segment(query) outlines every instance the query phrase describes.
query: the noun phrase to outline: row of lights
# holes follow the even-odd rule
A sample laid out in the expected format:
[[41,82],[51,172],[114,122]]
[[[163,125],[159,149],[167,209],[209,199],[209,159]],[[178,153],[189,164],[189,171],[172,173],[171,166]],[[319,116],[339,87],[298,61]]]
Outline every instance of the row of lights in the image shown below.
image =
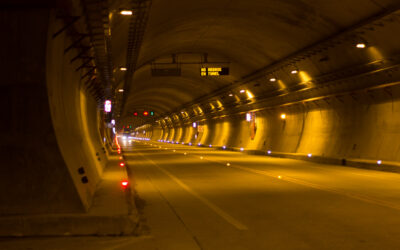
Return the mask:
[[[123,189],[126,189],[127,188],[129,184],[128,180],[124,179],[120,181],[120,184]],[[115,142],[117,146],[117,150],[118,154],[121,154],[121,146],[119,145],[118,140],[116,135],[115,140]],[[120,164],[119,162],[120,167],[124,167],[125,166],[125,162],[123,160],[123,156],[121,155],[119,156],[119,160],[121,160]]]
[[[253,94],[249,91],[244,89],[241,89],[239,92],[242,94],[247,93],[248,97],[248,99],[250,99],[254,98]],[[355,47],[361,49],[366,48],[366,44],[364,43],[357,43]],[[299,74],[299,70],[296,68],[292,70],[289,72],[293,75]],[[271,82],[276,82],[278,79],[276,77],[272,77],[268,80]],[[286,115],[284,114],[282,114],[281,117],[282,119],[286,119]],[[233,97],[235,95],[232,93],[228,93],[229,97]],[[127,69],[125,68],[124,68],[125,70]]]
[[[358,43],[354,46],[359,49],[363,49],[367,47],[365,43]],[[293,69],[290,73],[294,75],[299,73],[299,70],[297,69]],[[271,82],[276,82],[277,80],[277,78],[276,77],[272,77],[268,80]]]
[[[123,9],[125,10],[121,10],[120,13],[119,11],[120,15],[126,16],[130,16],[133,15],[133,11],[131,10]],[[120,67],[119,70],[122,71],[127,71],[127,68],[125,67]],[[124,91],[124,89],[118,89],[118,92],[123,93]]]
[[[363,49],[367,47],[365,43],[357,43],[355,46],[356,48]],[[294,69],[289,72],[293,75],[295,75],[299,73],[299,70],[298,69]],[[272,77],[268,80],[271,82],[276,82],[278,79],[276,77]],[[247,91],[243,89],[242,88],[239,92],[243,94],[244,93]],[[231,93],[229,93],[229,96],[231,97],[234,95]]]
[[[172,141],[173,142],[162,140],[157,140],[160,142],[175,143]],[[309,158],[313,157],[312,156],[312,153],[308,153],[307,156]],[[271,155],[273,151],[269,150],[267,152],[268,155]],[[381,165],[383,161],[379,160],[377,162],[378,165]],[[241,153],[242,152],[245,150],[242,146],[240,149]],[[224,144],[224,146],[222,146],[223,151],[224,150],[227,148]],[[192,146],[192,143],[188,143],[189,146]],[[201,146],[201,143],[198,143],[198,146]],[[212,146],[210,143],[209,147],[211,148]],[[179,144],[179,142],[176,142],[176,144]],[[184,144],[184,142],[181,143]],[[185,154],[186,156],[186,153]]]

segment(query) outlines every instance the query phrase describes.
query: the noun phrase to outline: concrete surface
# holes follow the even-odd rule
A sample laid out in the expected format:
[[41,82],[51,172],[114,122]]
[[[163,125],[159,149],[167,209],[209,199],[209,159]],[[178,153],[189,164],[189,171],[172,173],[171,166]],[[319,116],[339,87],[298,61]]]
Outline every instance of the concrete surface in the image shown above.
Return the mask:
[[[3,91],[1,102],[4,111],[1,126],[0,156],[1,160],[0,177],[0,217],[12,215],[28,214],[32,215],[62,213],[80,213],[86,211],[91,205],[94,193],[108,160],[106,148],[100,135],[100,115],[97,104],[93,97],[82,88],[81,72],[76,72],[79,62],[69,63],[78,51],[74,49],[64,54],[65,49],[73,41],[64,33],[54,39],[51,36],[65,24],[56,17],[56,10],[43,8],[18,9],[8,12],[7,8],[0,11],[0,18],[3,22],[5,31],[11,37],[1,41],[1,58],[7,58],[7,62],[3,61],[1,69],[4,76],[1,81]],[[85,176],[89,180],[86,184],[80,180]],[[82,175],[78,172],[81,167],[86,172]]]
[[0,217],[0,237],[17,237],[74,236],[95,236],[93,235],[111,236],[132,235],[137,232],[138,224],[138,215],[130,186],[126,189],[122,188],[120,182],[129,179],[125,168],[119,166],[119,156],[113,156],[104,172],[102,179],[97,187],[92,204],[88,211],[84,212],[71,214],[66,213],[33,215],[26,215],[4,216]]
[[[399,230],[400,194],[398,174],[330,165],[322,165],[303,161],[248,155],[236,152],[217,151],[212,149],[150,142],[134,149],[132,153],[125,153],[131,160],[137,183],[137,191],[140,198],[145,200],[146,204],[144,211],[150,230],[163,249],[395,249],[400,246],[400,242],[396,236]],[[174,215],[181,223],[180,227],[171,225],[167,214]],[[154,197],[158,196],[170,209],[168,213]],[[184,230],[185,234],[177,233]]]
[[128,143],[124,152],[133,178],[141,220],[140,236],[113,238],[101,237],[75,238],[50,238],[0,239],[0,249],[14,250],[19,249],[98,249],[102,250],[163,249],[185,250],[194,249],[387,249],[399,249],[400,241],[398,237],[400,225],[400,175],[392,173],[331,165],[324,165],[296,160],[250,155],[229,151],[219,151],[205,147],[194,147],[153,142],[144,143],[140,142],[131,147]]
[[[5,20],[4,30],[14,39],[5,39],[1,41],[2,53],[1,57],[9,60],[6,68],[8,70],[1,82],[4,91],[2,93],[7,104],[3,106],[6,111],[3,115],[2,123],[0,149],[1,166],[0,171],[0,216],[5,215],[52,213],[70,213],[81,212],[85,210],[85,202],[81,198],[61,152],[53,124],[46,83],[46,58],[49,11],[42,10],[34,12],[12,12],[0,11],[0,17]],[[21,61],[26,63],[19,65]]]
[[[206,118],[197,122],[203,129],[194,128],[188,123],[167,122],[162,126],[155,124],[151,134],[142,135],[142,129],[138,128],[139,135],[156,140],[170,141],[206,145],[212,145],[216,147],[242,148],[246,151],[257,151],[266,152],[271,151],[273,155],[306,159],[309,153],[322,162],[341,162],[344,158],[348,164],[352,165],[381,168],[386,164],[389,168],[396,169],[400,159],[400,148],[397,143],[400,139],[398,129],[400,122],[400,87],[396,85],[390,88],[392,95],[390,100],[387,99],[388,95],[384,89],[371,90],[368,95],[363,91],[355,93],[357,100],[350,95],[343,95],[340,100],[335,98],[329,100],[329,103],[323,101],[312,104],[298,104],[287,107],[286,105],[278,106],[273,109],[266,108],[255,112],[255,134],[253,139],[251,135],[252,131],[250,124],[246,119],[246,113],[235,113],[234,109],[230,115],[225,117]],[[279,118],[282,113],[286,114],[286,119]],[[375,163],[379,161],[383,162],[379,166]],[[191,119],[196,122],[195,118]]]

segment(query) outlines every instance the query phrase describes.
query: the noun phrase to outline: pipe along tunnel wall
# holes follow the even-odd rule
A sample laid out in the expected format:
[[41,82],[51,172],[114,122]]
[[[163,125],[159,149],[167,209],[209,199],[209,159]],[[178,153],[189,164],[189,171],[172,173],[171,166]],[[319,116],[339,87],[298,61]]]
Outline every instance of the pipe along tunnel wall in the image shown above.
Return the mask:
[[0,11],[0,18],[8,21],[3,21],[5,31],[11,39],[2,39],[1,43],[3,48],[1,58],[7,58],[9,63],[4,63],[2,85],[3,89],[1,101],[4,119],[1,125],[0,157],[1,161],[0,188],[0,215],[21,214],[66,213],[85,212],[90,206],[95,189],[107,161],[107,157],[99,130],[99,113],[96,101],[82,88],[81,73],[74,70],[81,64],[78,60],[70,64],[70,60],[78,53],[74,49],[65,54],[63,50],[73,42],[64,32],[53,39],[52,35],[64,25],[60,19],[56,19],[53,11],[44,9],[32,11],[26,10],[8,12]]
[[[255,134],[252,139],[252,127],[251,122],[246,121],[246,114],[242,113],[221,117],[205,118],[184,123],[180,122],[170,122],[163,127],[158,125],[152,127],[148,125],[137,129],[139,135],[156,140],[163,140],[196,145],[199,143],[206,146],[210,144],[214,147],[243,148],[247,150],[259,150],[265,152],[269,151],[283,153],[295,153],[330,158],[345,159],[351,158],[376,161],[378,160],[396,162],[400,162],[400,86],[396,85],[391,87],[390,93],[383,88],[340,96],[314,102],[309,102],[255,111]],[[197,128],[193,128],[192,122],[198,122]],[[286,113],[286,120],[280,117],[282,113]]]

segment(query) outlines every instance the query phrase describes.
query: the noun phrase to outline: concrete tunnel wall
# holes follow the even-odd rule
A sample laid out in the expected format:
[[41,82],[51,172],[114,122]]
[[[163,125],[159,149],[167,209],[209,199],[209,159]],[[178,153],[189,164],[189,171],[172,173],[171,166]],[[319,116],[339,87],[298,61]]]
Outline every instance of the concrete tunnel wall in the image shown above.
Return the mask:
[[[249,150],[257,150],[287,153],[294,153],[340,159],[344,158],[378,160],[394,162],[400,162],[400,86],[391,87],[391,95],[383,89],[361,92],[355,97],[351,95],[344,95],[339,98],[332,98],[327,102],[322,100],[317,103],[305,103],[256,111],[255,115],[256,131],[254,139],[251,139],[251,133],[250,122],[246,121],[245,113],[234,114],[221,118],[209,118],[198,123],[203,127],[204,132],[198,134],[197,140],[194,136],[196,130],[192,126],[192,121],[182,126],[181,123],[170,123],[162,127],[157,125],[153,128],[159,132],[153,133],[152,140],[163,140],[196,144],[209,145],[219,147],[224,146]],[[286,119],[279,118],[282,113],[286,113]],[[182,130],[182,134],[175,132]]]
[[[1,44],[8,49],[2,50],[1,58],[9,60],[5,65],[2,83],[4,91],[3,107],[7,107],[4,116],[6,122],[2,123],[0,150],[2,162],[0,178],[0,214],[76,213],[86,211],[90,206],[95,189],[107,160],[103,151],[98,129],[98,111],[96,101],[81,88],[79,72],[74,72],[80,62],[68,63],[75,54],[72,52],[64,54],[64,50],[72,42],[64,33],[52,40],[52,35],[63,26],[62,21],[55,19],[55,12],[48,10],[26,9],[12,12],[0,11],[0,17],[3,21],[5,31],[12,40],[2,39]],[[77,173],[80,166],[85,169],[84,175]],[[85,175],[89,181],[86,185],[81,180]]]
[[[392,36],[393,31],[399,29],[399,23],[390,18],[382,25],[377,25],[372,28],[364,27],[354,31],[355,35],[349,40],[342,39],[297,60],[295,65],[286,66],[270,72],[267,67],[259,72],[252,78],[228,90],[224,93],[219,92],[215,95],[210,95],[209,99],[202,99],[200,103],[192,103],[160,116],[159,123],[153,125],[161,131],[151,139],[198,144],[257,150],[306,155],[310,154],[327,158],[380,160],[388,162],[400,162],[400,157],[399,78],[399,38]],[[252,140],[250,123],[246,121],[246,112],[254,112],[255,116],[256,133]],[[355,44],[360,41],[367,41],[367,47],[363,50],[355,49]],[[246,94],[240,94],[242,89],[251,93],[255,98],[246,98]],[[290,73],[294,66],[298,69],[298,74],[294,75]],[[246,54],[240,61],[246,62],[251,56]],[[197,122],[201,129],[192,127],[192,122]],[[280,118],[281,112],[287,115],[285,121]],[[268,80],[273,76],[277,79],[274,83]],[[181,115],[182,111],[189,112],[188,116]],[[218,101],[223,107],[215,108]],[[202,87],[205,82],[198,82]]]

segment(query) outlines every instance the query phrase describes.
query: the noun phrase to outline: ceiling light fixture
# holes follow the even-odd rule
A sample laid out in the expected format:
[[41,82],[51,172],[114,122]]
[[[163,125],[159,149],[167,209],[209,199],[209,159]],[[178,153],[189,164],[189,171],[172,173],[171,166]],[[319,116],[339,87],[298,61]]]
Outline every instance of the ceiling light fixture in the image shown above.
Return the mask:
[[356,46],[356,48],[360,48],[361,49],[366,48],[366,44],[364,43],[357,43]]
[[121,10],[120,13],[122,15],[132,15],[133,14],[132,10]]

